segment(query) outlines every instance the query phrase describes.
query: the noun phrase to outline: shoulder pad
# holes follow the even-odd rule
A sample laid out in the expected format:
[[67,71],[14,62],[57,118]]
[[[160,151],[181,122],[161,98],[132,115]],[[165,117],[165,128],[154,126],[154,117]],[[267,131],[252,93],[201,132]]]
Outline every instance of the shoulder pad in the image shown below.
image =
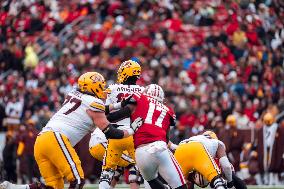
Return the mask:
[[87,95],[84,99],[87,104],[92,111],[96,111],[105,112],[105,106],[104,102],[100,99],[90,96],[87,97]]
[[105,106],[104,105],[97,102],[92,102],[90,105],[91,108],[95,110],[99,110],[105,112]]

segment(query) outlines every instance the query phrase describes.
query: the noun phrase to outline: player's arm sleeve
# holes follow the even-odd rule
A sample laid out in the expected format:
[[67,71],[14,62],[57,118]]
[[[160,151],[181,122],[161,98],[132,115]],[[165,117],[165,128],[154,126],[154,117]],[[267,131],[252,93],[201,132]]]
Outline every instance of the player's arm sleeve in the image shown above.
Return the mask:
[[231,164],[228,159],[227,155],[226,154],[226,150],[225,146],[223,142],[219,141],[218,149],[217,151],[217,155],[219,159],[219,161],[222,171],[224,174],[228,182],[232,182],[232,174],[233,172]]
[[124,131],[116,128],[118,126],[114,124],[110,124],[103,130],[102,130],[105,135],[107,139],[122,139],[124,136]]
[[131,111],[129,107],[127,106],[119,110],[108,114],[107,117],[108,121],[112,122],[116,122],[123,119],[131,116]]

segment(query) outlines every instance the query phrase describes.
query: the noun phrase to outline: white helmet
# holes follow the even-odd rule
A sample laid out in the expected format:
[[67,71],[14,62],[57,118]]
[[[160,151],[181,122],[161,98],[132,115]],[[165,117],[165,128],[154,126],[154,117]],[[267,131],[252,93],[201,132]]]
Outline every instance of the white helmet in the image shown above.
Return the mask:
[[155,99],[160,102],[163,102],[164,98],[164,92],[162,88],[163,87],[158,86],[160,85],[155,84],[152,84],[148,85],[145,89],[143,93],[146,95],[151,97]]

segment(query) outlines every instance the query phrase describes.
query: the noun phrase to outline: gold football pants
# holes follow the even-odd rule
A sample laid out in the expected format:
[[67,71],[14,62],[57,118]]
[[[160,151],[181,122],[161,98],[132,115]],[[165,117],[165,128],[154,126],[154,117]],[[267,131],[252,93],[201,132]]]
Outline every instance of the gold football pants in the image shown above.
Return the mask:
[[189,173],[192,171],[196,171],[203,175],[205,179],[211,182],[213,178],[220,174],[220,170],[215,162],[213,158],[203,144],[199,142],[191,141],[189,142],[184,144],[180,144],[177,148],[174,155],[176,159],[180,165],[185,178],[188,178]]
[[[104,156],[107,146],[107,144],[106,143],[102,143],[94,146],[89,149],[91,155],[96,159],[102,162],[103,162]],[[128,156],[128,152],[126,151],[124,151],[118,163],[116,164],[120,167],[126,167],[130,165],[135,163],[133,159],[132,158]]]
[[109,139],[108,141],[107,150],[106,150],[103,162],[103,170],[112,169],[112,170],[116,170],[121,158],[124,151],[127,151],[130,158],[134,160],[135,158],[135,152],[134,148],[133,137],[131,136],[126,138],[120,139]]
[[84,175],[79,158],[67,137],[57,132],[48,131],[50,132],[45,132],[39,135],[36,140],[34,147],[34,153],[35,159],[39,167],[40,172],[45,181],[46,185],[52,187],[56,189],[64,189],[64,176],[69,182],[77,180],[78,185],[84,177]]

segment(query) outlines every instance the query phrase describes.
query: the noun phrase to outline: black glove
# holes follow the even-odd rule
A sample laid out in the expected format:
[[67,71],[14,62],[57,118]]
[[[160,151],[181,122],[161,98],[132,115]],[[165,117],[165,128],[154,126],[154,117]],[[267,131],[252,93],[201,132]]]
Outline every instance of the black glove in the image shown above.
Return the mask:
[[136,102],[133,98],[132,99],[133,95],[130,95],[130,96],[126,98],[121,101],[121,106],[122,108],[129,104],[136,104]]
[[233,179],[232,181],[227,183],[227,187],[230,188],[234,187],[234,184]]

